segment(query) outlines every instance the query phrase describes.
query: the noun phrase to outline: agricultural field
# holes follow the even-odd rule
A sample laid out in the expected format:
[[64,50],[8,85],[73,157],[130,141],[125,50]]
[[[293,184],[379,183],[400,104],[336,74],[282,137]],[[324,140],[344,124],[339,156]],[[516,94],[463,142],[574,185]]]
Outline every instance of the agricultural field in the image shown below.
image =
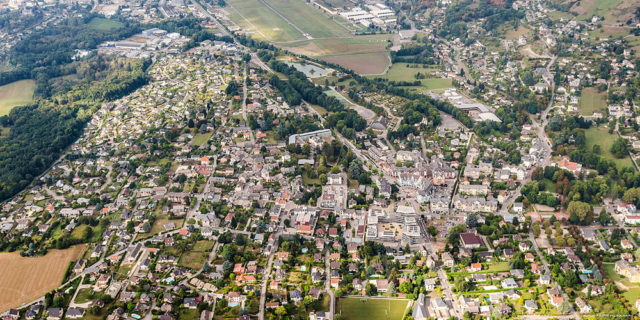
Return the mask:
[[342,298],[338,300],[336,312],[342,315],[342,319],[349,320],[399,320],[403,318],[409,302],[408,300],[384,299],[373,299],[351,298]]
[[70,262],[79,259],[82,255],[85,249],[85,245],[79,245],[63,250],[51,250],[45,256],[37,257],[21,257],[18,252],[6,253],[0,253],[0,282],[3,290],[0,291],[0,313],[9,309],[31,301],[60,286],[62,280]]
[[8,114],[14,107],[28,104],[33,101],[33,95],[35,88],[35,81],[31,80],[22,80],[13,82],[0,87],[0,116]]
[[582,90],[579,102],[579,109],[581,114],[585,116],[590,116],[596,111],[602,111],[606,106],[606,100],[605,93],[599,93],[596,87],[587,87]]
[[392,36],[383,34],[381,35],[368,35],[352,36],[339,38],[306,40],[285,44],[281,44],[281,46],[296,53],[311,56],[322,56],[341,55],[345,54],[387,52],[388,41]]
[[602,127],[592,127],[585,131],[586,145],[587,149],[590,150],[592,149],[593,145],[600,145],[602,152],[602,156],[609,160],[614,160],[619,168],[626,167],[634,167],[632,160],[628,156],[624,158],[620,159],[615,158],[613,154],[611,154],[609,150],[612,145],[617,137],[616,133],[610,134],[608,132],[608,128]]
[[340,65],[343,67],[351,69],[356,72],[364,75],[379,74],[384,72],[390,62],[387,52],[375,52],[371,53],[364,53],[328,56],[320,57],[322,60]]
[[88,26],[96,30],[107,31],[117,29],[123,26],[123,24],[119,21],[102,18],[93,18],[88,24]]

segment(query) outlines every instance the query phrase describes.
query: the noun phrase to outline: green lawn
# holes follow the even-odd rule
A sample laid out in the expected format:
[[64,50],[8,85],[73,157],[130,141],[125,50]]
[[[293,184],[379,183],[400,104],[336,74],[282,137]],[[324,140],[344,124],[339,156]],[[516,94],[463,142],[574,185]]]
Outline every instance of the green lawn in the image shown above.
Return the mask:
[[586,143],[588,150],[592,149],[593,145],[600,145],[602,152],[602,156],[608,159],[614,160],[619,168],[626,167],[634,167],[632,161],[628,156],[624,158],[620,159],[615,158],[610,152],[609,150],[612,145],[617,137],[615,133],[610,135],[607,128],[603,127],[592,127],[585,131]]
[[33,101],[33,95],[35,88],[35,80],[21,80],[19,81],[13,82],[0,87],[0,116],[8,114],[14,107],[28,104]]
[[121,22],[115,20],[111,20],[102,18],[93,18],[88,24],[90,27],[96,30],[107,31],[120,28],[124,26]]
[[510,270],[509,263],[505,261],[502,262],[493,263],[492,262],[487,270],[487,272],[505,272]]
[[409,301],[403,300],[375,299],[345,298],[340,298],[337,303],[337,312],[342,315],[342,319],[349,320],[401,320],[403,317]]
[[605,92],[601,93],[598,92],[597,88],[593,87],[588,87],[583,89],[581,95],[578,106],[581,114],[586,116],[590,116],[596,111],[602,111],[606,107],[606,103]]
[[212,249],[214,245],[214,241],[200,240],[202,241],[198,241],[194,244],[193,251],[206,252],[210,252]]
[[195,146],[200,146],[208,141],[211,136],[211,133],[206,133],[202,134],[195,134],[197,135],[193,138],[192,145]]
[[341,101],[343,105],[347,105],[351,104],[346,98],[337,92],[333,90],[329,89],[322,92],[326,94],[326,95],[335,97],[336,98]]

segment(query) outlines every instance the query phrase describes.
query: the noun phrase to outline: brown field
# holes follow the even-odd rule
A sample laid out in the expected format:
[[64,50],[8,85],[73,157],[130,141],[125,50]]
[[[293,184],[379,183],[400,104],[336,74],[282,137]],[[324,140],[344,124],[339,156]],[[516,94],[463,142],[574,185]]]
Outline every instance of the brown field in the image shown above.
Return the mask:
[[321,59],[331,63],[335,63],[347,68],[351,69],[360,74],[367,75],[383,73],[389,63],[388,53],[384,52],[376,52],[372,53],[365,53],[359,54],[341,55],[320,57]]
[[78,245],[65,250],[51,250],[44,256],[31,258],[21,257],[18,252],[8,253],[0,253],[0,313],[9,309],[32,301],[42,296],[48,292],[59,287],[70,262],[81,257],[85,249],[85,245]]

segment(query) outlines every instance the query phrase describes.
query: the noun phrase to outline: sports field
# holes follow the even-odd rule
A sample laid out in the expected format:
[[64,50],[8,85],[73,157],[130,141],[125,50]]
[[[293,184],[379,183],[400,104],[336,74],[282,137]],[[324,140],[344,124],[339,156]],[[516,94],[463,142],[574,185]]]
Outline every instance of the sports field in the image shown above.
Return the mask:
[[602,111],[606,106],[606,102],[605,93],[599,93],[597,88],[591,87],[587,87],[582,90],[579,102],[579,109],[581,114],[586,116],[590,116],[596,111]]
[[0,87],[0,116],[8,114],[14,107],[28,104],[33,101],[33,95],[35,88],[35,81],[31,80],[20,80]]
[[51,250],[45,256],[28,258],[20,256],[19,252],[5,253],[0,253],[0,313],[36,299],[48,292],[60,286],[62,280],[70,262],[79,259],[83,254],[85,247],[84,245],[79,245],[63,250]]
[[342,315],[342,318],[346,320],[400,320],[403,318],[409,302],[408,300],[385,299],[348,298],[340,298],[337,303],[336,312]]
[[120,22],[115,20],[106,19],[102,18],[94,18],[87,24],[93,29],[106,31],[116,29],[121,27],[124,25]]

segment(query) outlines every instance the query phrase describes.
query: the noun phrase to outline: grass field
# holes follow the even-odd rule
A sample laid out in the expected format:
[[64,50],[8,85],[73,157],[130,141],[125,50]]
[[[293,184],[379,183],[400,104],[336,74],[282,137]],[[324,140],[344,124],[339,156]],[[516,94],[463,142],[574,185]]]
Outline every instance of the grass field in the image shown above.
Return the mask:
[[206,241],[197,241],[194,245],[192,249],[188,252],[183,253],[180,259],[180,265],[196,270],[201,269],[208,257],[214,245],[214,241]]
[[140,233],[137,238],[136,240],[148,238],[153,236],[161,232],[167,231],[169,230],[165,230],[164,225],[165,224],[170,222],[174,223],[176,228],[181,228],[184,220],[182,219],[177,219],[171,220],[167,218],[158,218],[154,223],[149,233]]
[[0,87],[0,116],[8,114],[14,107],[28,104],[33,101],[33,95],[35,88],[35,81],[31,80],[20,80]]
[[337,303],[337,312],[342,315],[343,320],[399,320],[403,318],[408,302],[407,300],[372,299],[368,299],[364,300],[359,298],[340,298]]
[[93,18],[88,24],[90,27],[96,30],[108,31],[122,27],[124,25],[120,22],[115,20],[111,20],[102,18]]
[[579,108],[582,115],[588,116],[592,115],[596,111],[602,111],[606,106],[606,102],[605,93],[599,93],[596,87],[587,87],[582,90],[581,95],[579,102]]
[[254,32],[260,38],[270,41],[290,41],[304,39],[303,35],[275,13],[262,4],[257,0],[231,0],[227,2],[229,6],[226,10],[230,13],[229,17],[233,22],[242,27],[248,32]]
[[0,282],[2,289],[0,292],[0,312],[4,312],[10,308],[17,307],[24,303],[29,302],[56,288],[60,285],[70,261],[76,260],[83,255],[85,245],[78,245],[65,250],[51,250],[45,256],[28,258],[20,256],[18,252],[0,254]]
[[208,141],[212,134],[210,133],[206,133],[202,134],[198,133],[193,139],[192,144],[194,146],[200,146]]
[[628,156],[624,158],[620,159],[615,158],[610,152],[609,150],[612,145],[617,137],[615,133],[610,135],[607,128],[601,127],[592,127],[585,131],[586,143],[588,150],[591,150],[593,146],[597,144],[600,145],[602,152],[602,156],[608,159],[614,160],[619,168],[626,167],[634,167],[632,161]]
[[303,0],[264,0],[273,8],[288,19],[292,23],[315,38],[336,37],[345,36],[350,34],[348,30],[332,20],[321,11],[309,5]]
[[423,68],[420,64],[420,67],[411,67],[411,64],[403,63],[396,63],[391,66],[386,74],[381,76],[371,76],[374,77],[378,77],[388,79],[394,81],[413,81],[417,80],[415,76],[420,73],[428,77],[425,79],[421,79],[422,87],[405,87],[408,89],[415,89],[421,92],[425,92],[433,90],[438,90],[450,88],[452,87],[452,79],[446,78],[439,78],[429,77],[429,75],[439,70],[438,69],[429,67]]

